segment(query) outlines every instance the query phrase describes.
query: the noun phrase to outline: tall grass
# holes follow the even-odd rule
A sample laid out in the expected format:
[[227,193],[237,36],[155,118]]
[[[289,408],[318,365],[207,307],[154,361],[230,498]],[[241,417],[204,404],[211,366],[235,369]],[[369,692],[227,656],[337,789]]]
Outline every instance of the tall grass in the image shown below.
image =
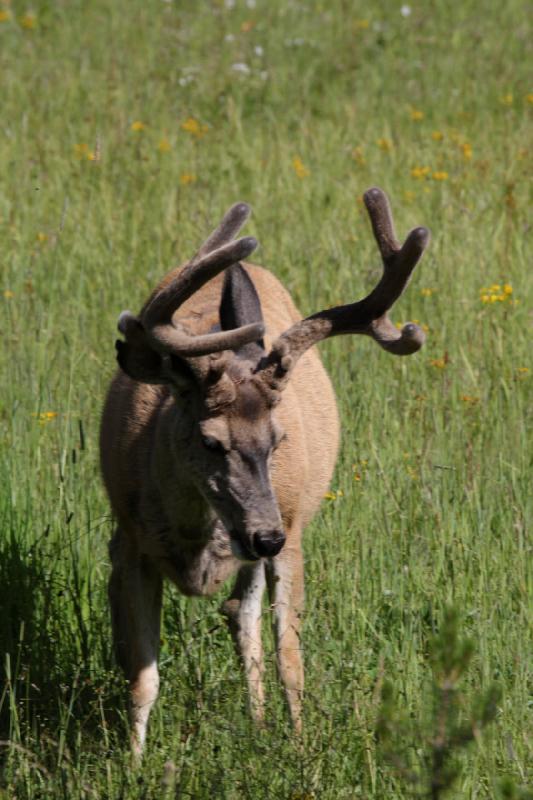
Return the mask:
[[[525,3],[436,2],[405,7],[398,3],[240,2],[33,2],[31,11],[15,0],[0,6],[0,206],[2,346],[0,350],[0,650],[3,685],[0,691],[0,798],[267,797],[293,798],[405,798],[409,791],[377,758],[374,737],[382,676],[392,680],[407,711],[416,715],[430,675],[426,648],[450,602],[462,609],[475,652],[464,693],[498,680],[504,691],[495,722],[465,755],[456,797],[493,798],[504,774],[525,785],[532,758],[528,736],[531,598],[531,376],[528,187],[532,107],[527,65],[531,39]],[[120,309],[137,307],[167,268],[188,257],[231,202],[251,202],[255,213],[248,229],[263,245],[256,260],[274,271],[290,289],[303,313],[361,296],[379,274],[379,261],[360,199],[363,190],[376,183],[390,193],[399,232],[422,223],[432,228],[433,242],[396,312],[398,322],[415,318],[429,327],[427,346],[411,359],[393,359],[369,341],[347,337],[322,345],[323,357],[336,387],[343,424],[343,447],[330,498],[305,536],[307,606],[304,638],[307,680],[304,742],[293,742],[270,655],[268,726],[258,733],[248,720],[243,679],[217,609],[222,599],[187,601],[171,588],[166,591],[161,664],[163,694],[152,717],[143,772],[133,771],[127,755],[124,689],[111,654],[106,588],[111,519],[98,474],[97,435],[102,398],[114,367],[115,320]]]

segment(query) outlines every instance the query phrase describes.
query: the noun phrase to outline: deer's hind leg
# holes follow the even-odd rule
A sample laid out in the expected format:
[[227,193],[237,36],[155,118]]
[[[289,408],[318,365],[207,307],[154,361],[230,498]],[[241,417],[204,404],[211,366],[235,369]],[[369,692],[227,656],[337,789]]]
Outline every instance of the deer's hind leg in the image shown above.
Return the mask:
[[258,724],[264,720],[264,688],[263,684],[264,664],[263,646],[261,638],[262,600],[266,584],[264,564],[261,560],[258,564],[244,566],[239,572],[231,596],[223,605],[221,610],[226,617],[237,650],[243,661],[249,692],[251,715]]
[[149,715],[159,691],[159,678],[157,662],[159,648],[162,593],[162,578],[156,566],[133,548],[122,530],[118,528],[110,544],[112,571],[108,587],[111,610],[114,645],[117,659],[129,683],[130,693],[130,711],[132,730],[132,749],[138,756],[142,752]]
[[292,722],[296,733],[302,733],[302,705],[304,685],[304,670],[300,635],[304,601],[303,556],[299,537],[294,531],[291,542],[269,563],[268,578],[271,603],[273,607],[278,669],[280,678],[284,687]]

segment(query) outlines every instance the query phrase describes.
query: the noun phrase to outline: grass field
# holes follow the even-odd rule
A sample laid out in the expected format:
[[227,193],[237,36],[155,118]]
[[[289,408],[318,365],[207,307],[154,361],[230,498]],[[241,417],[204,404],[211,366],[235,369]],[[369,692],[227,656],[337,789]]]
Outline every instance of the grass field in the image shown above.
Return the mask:
[[[503,689],[496,719],[461,757],[462,773],[451,795],[458,798],[495,798],[504,775],[523,787],[531,781],[531,621],[532,417],[530,203],[532,86],[527,83],[532,40],[525,1],[428,3],[263,0],[204,2],[34,0],[30,7],[15,0],[0,5],[0,305],[2,341],[0,352],[0,798],[287,798],[410,798],[410,789],[381,761],[374,736],[382,675],[394,682],[406,713],[418,718],[427,713],[430,678],[427,645],[450,603],[462,610],[462,632],[473,640],[476,655],[462,685],[466,702],[495,679]],[[394,359],[364,337],[345,337],[323,345],[321,351],[338,393],[344,441],[331,493],[305,537],[307,605],[304,641],[307,681],[304,742],[293,742],[268,645],[268,727],[256,733],[248,719],[245,684],[218,609],[222,597],[194,602],[166,590],[161,663],[162,697],[152,716],[143,772],[135,772],[128,759],[124,687],[112,656],[106,590],[109,565],[106,544],[113,526],[99,476],[97,445],[100,408],[113,369],[116,315],[124,308],[137,309],[166,269],[188,257],[231,202],[246,200],[255,211],[246,231],[261,241],[256,259],[284,281],[305,313],[362,296],[379,274],[379,260],[361,201],[361,192],[375,184],[389,192],[400,234],[421,223],[432,229],[432,243],[393,319],[416,319],[429,328],[425,349],[410,359]]]

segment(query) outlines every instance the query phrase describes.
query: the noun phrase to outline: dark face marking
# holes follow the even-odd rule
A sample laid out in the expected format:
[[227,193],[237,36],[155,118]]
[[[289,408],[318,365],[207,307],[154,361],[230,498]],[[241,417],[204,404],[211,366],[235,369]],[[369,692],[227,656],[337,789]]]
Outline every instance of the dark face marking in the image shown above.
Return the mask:
[[190,469],[195,476],[198,489],[206,498],[227,529],[235,545],[234,554],[244,560],[277,554],[285,539],[279,509],[270,478],[270,461],[272,452],[282,436],[268,400],[254,381],[240,371],[235,382],[235,398],[223,411],[200,420],[191,453],[195,457]]

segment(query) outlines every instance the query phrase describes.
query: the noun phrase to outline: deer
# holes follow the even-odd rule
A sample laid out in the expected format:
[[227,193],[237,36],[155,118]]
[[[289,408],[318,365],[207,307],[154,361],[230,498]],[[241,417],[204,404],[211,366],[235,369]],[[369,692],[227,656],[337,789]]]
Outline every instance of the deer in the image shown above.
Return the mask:
[[112,380],[103,409],[100,438],[101,468],[116,525],[109,548],[112,569],[108,587],[115,654],[128,682],[132,749],[140,758],[145,743],[148,719],[159,692],[158,658],[163,581],[168,578],[186,596],[209,596],[234,577],[233,589],[221,608],[244,667],[251,717],[260,725],[265,720],[264,659],[261,632],[263,595],[268,587],[274,623],[277,664],[295,734],[301,733],[304,680],[301,639],[304,592],[302,533],[317,511],[331,481],[339,447],[340,425],[334,391],[314,345],[329,337],[351,334],[368,335],[388,352],[402,357],[420,349],[426,334],[412,322],[398,330],[387,314],[406,286],[430,238],[425,227],[413,228],[402,245],[397,241],[388,197],[375,186],[363,196],[383,265],[383,275],[375,287],[363,300],[323,310],[303,319],[285,288],[270,271],[245,261],[258,244],[254,237],[235,238],[251,212],[247,203],[234,204],[191,260],[167,274],[136,315],[126,310],[119,316],[118,329],[124,338],[116,342],[119,369]]

